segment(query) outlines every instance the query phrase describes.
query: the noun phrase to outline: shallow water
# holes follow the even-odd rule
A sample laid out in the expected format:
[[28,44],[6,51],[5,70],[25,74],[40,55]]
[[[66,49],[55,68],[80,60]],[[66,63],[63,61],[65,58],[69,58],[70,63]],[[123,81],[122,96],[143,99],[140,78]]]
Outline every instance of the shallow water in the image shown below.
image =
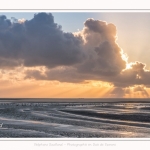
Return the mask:
[[120,102],[106,103],[98,102],[92,103],[88,102],[80,103],[67,103],[59,102],[61,103],[47,102],[43,103],[35,102],[14,102],[0,102],[0,124],[3,123],[2,127],[0,127],[0,137],[39,137],[62,138],[66,137],[77,138],[93,138],[97,137],[108,138],[131,138],[131,137],[135,138],[137,137],[142,138],[142,137],[146,138],[150,137],[150,103],[126,103]]

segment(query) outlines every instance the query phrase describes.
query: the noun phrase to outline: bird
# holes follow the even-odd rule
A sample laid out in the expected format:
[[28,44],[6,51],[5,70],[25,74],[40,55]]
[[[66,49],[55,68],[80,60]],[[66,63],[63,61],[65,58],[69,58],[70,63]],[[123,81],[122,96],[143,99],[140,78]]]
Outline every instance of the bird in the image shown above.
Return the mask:
[[1,129],[2,128],[3,124],[2,122],[0,125]]

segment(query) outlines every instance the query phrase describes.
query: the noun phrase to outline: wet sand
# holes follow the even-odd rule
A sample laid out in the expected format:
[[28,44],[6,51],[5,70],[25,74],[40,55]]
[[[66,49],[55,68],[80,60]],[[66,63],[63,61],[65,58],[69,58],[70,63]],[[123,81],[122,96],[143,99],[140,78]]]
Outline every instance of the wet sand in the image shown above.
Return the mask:
[[0,124],[3,123],[3,125],[0,129],[0,137],[6,138],[9,137],[35,137],[64,138],[93,138],[97,137],[103,138],[107,137],[108,138],[127,138],[134,137],[144,138],[150,137],[150,103],[145,101],[145,102],[111,102],[71,102],[39,102],[32,99],[32,102],[22,101],[18,100],[14,102],[10,100],[5,100],[0,102]]

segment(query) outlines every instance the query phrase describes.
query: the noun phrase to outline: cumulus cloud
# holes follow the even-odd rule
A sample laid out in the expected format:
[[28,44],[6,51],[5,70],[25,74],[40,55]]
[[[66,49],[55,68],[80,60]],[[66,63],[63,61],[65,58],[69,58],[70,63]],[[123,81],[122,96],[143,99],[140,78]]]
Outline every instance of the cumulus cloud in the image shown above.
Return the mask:
[[127,61],[123,57],[123,51],[116,42],[117,38],[117,30],[114,24],[99,20],[95,20],[91,18],[87,19],[84,23],[84,28],[76,33],[68,33],[63,31],[61,26],[54,22],[54,16],[50,13],[39,13],[34,15],[34,18],[30,20],[21,19],[16,21],[12,21],[6,18],[6,16],[0,16],[0,68],[5,68],[12,69],[18,66],[31,67],[44,66],[46,70],[42,71],[37,69],[31,70],[26,68],[25,74],[26,74],[25,78],[33,78],[39,80],[57,80],[63,82],[83,82],[86,80],[93,80],[106,81],[114,84],[116,88],[112,94],[116,94],[114,93],[119,92],[121,97],[124,91],[119,89],[135,85],[143,85],[150,86],[150,81],[149,79],[150,75],[150,71],[146,70],[146,65],[138,61],[130,64],[130,68],[126,69]]
[[[33,19],[29,20],[25,20],[20,23],[20,21],[16,22],[12,22],[5,17],[7,16],[0,16],[0,55],[2,59],[8,61],[5,59],[13,60],[11,61],[16,60],[21,61],[24,66],[46,66],[50,68],[61,65],[73,65],[80,62],[84,59],[84,54],[82,48],[82,43],[81,39],[76,37],[71,33],[66,33],[62,31],[61,26],[55,23],[52,14],[48,13],[38,13],[40,14],[35,14]],[[7,63],[2,63],[5,64],[10,65]],[[16,65],[20,65],[18,64],[16,63]]]
[[140,85],[144,84],[144,85],[148,86],[150,85],[150,81],[149,79],[150,75],[150,71],[145,69],[146,65],[144,63],[138,62],[134,62],[136,63],[131,63],[131,68],[129,69],[127,69],[121,72],[121,74],[120,74],[115,78],[113,80],[114,84],[117,86],[123,87],[135,85]]
[[98,20],[91,19],[87,19],[84,24],[84,26],[83,30],[78,34],[84,39],[85,43],[85,47],[86,51],[88,54],[88,56],[84,63],[79,66],[78,69],[79,71],[83,73],[87,73],[97,75],[101,75],[110,76],[118,74],[125,68],[126,64],[126,62],[122,59],[121,54],[121,49],[116,42],[117,35],[116,34],[116,26],[110,23],[111,24],[107,24],[106,22]]

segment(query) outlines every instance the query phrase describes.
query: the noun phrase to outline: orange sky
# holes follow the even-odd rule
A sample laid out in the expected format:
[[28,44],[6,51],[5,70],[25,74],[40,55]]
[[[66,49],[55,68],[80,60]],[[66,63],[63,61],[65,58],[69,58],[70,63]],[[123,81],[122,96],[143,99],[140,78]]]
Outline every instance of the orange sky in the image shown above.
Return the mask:
[[[0,88],[0,94],[1,98],[28,98],[111,98],[115,97],[134,98],[140,98],[144,97],[147,98],[148,96],[140,91],[138,91],[134,92],[134,87],[127,88],[129,89],[127,90],[131,92],[129,93],[127,92],[123,95],[117,95],[112,93],[115,88],[110,83],[98,81],[89,81],[86,83],[64,83],[57,81],[44,81],[28,80],[24,81],[6,80],[1,80],[0,83],[1,87]],[[150,94],[150,89],[146,87],[146,91]],[[128,89],[124,89],[125,91]]]

